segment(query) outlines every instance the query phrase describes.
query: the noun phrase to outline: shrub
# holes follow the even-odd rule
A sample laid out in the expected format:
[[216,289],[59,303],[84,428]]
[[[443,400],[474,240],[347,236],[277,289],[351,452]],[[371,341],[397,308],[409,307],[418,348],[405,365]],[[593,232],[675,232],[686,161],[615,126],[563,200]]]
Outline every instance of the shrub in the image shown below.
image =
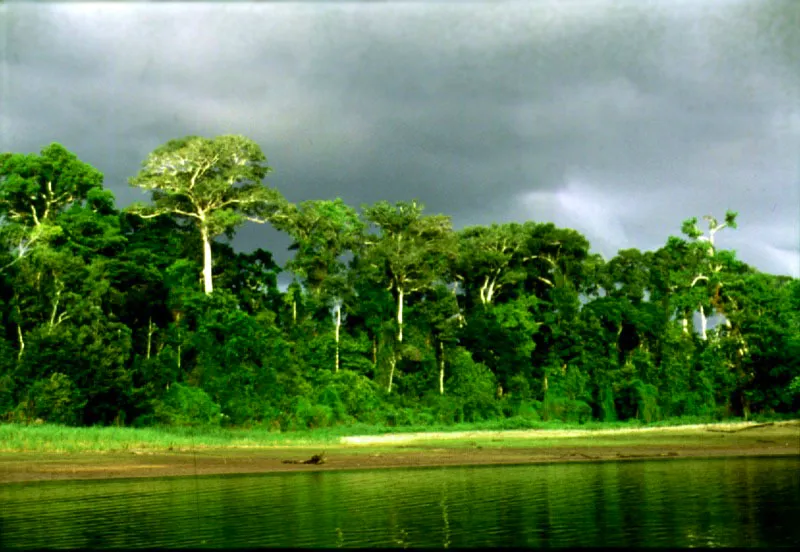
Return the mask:
[[520,401],[515,410],[515,416],[528,420],[540,421],[541,417],[538,410],[541,408],[541,402],[537,401]]
[[14,400],[16,388],[16,384],[12,375],[16,362],[16,354],[8,342],[0,338],[0,417],[10,413],[14,408],[16,401]]
[[166,425],[187,426],[219,426],[221,418],[221,409],[206,392],[199,388],[178,383],[174,383],[161,400],[154,401],[154,416],[157,421]]
[[565,422],[584,423],[592,419],[592,408],[585,402],[552,395],[548,394],[542,404],[542,412],[544,420],[559,420]]
[[433,421],[442,424],[449,425],[462,422],[464,421],[463,400],[459,397],[443,396],[439,395],[430,399]]
[[290,430],[303,429],[309,429],[329,427],[334,420],[334,414],[332,408],[323,404],[315,404],[305,397],[296,397],[292,402],[292,408],[291,415],[286,428]]
[[448,388],[453,395],[462,399],[463,421],[471,422],[498,417],[502,414],[501,406],[495,397],[497,386],[494,374],[483,364],[474,362],[469,352],[462,350],[455,354],[452,363],[453,376],[450,380]]
[[323,385],[317,395],[317,402],[331,407],[337,420],[346,421],[351,417],[360,422],[369,423],[376,423],[383,419],[379,412],[381,404],[380,389],[376,383],[363,375],[347,370],[343,370],[337,373],[321,375],[318,383]]
[[658,403],[658,391],[656,387],[637,379],[630,383],[630,388],[633,392],[637,407],[636,418],[648,423],[659,420],[661,416],[660,409]]
[[613,390],[611,385],[606,385],[599,390],[599,399],[598,403],[600,418],[602,422],[612,422],[618,419]]
[[51,375],[49,379],[37,380],[28,390],[26,399],[20,406],[25,418],[29,420],[41,419],[47,422],[58,423],[69,425],[77,425],[82,417],[82,409],[86,403],[78,389],[67,375],[56,372]]
[[524,400],[529,399],[532,397],[529,380],[524,375],[516,374],[509,379],[507,393],[513,399]]

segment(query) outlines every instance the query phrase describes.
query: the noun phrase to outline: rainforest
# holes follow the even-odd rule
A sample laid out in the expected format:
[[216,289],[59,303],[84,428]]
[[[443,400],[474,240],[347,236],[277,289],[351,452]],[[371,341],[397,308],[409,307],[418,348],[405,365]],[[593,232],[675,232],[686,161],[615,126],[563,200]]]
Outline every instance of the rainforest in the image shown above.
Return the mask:
[[[420,201],[381,202],[356,208],[336,198],[293,203],[265,183],[271,170],[258,144],[240,135],[211,138],[191,136],[167,142],[149,154],[129,184],[148,193],[147,201],[119,208],[101,173],[57,142],[36,153],[0,153],[0,419],[20,424],[225,427],[288,431],[360,424],[395,428],[504,420],[523,428],[527,422],[557,421],[581,424],[633,420],[648,424],[674,418],[718,420],[759,416],[796,417],[800,407],[800,283],[796,278],[763,273],[716,245],[722,235],[736,231],[737,213],[688,213],[657,251],[626,249],[605,260],[579,232],[541,220],[454,228],[448,215],[427,213]],[[234,250],[229,241],[244,223],[269,225],[291,237],[293,257],[282,267],[274,262],[269,243],[249,253]],[[291,276],[289,287],[277,285],[281,271]]]

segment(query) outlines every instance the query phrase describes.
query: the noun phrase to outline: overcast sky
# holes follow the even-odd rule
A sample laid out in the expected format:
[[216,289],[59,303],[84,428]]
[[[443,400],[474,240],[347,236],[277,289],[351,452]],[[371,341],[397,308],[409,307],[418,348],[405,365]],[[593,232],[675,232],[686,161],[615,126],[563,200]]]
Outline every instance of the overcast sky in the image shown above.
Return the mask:
[[[122,206],[147,197],[126,184],[149,152],[169,139],[190,135],[244,134],[260,144],[274,170],[267,181],[292,201],[341,197],[351,205],[419,198],[431,213],[451,214],[456,227],[507,221],[549,221],[584,232],[595,250],[609,259],[619,248],[655,249],[678,232],[684,218],[738,210],[740,230],[721,232],[718,243],[765,272],[800,275],[800,0],[732,1],[553,0],[535,2],[191,3],[0,4],[0,147],[2,151],[35,152],[56,140],[102,171]],[[285,262],[287,239],[260,225],[243,227],[234,243],[243,250],[263,246]]]

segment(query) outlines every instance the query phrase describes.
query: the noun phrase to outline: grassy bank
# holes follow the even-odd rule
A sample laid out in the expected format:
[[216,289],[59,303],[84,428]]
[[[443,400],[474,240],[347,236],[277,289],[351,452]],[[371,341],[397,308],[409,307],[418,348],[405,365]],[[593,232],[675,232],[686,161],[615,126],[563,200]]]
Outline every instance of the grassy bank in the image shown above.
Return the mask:
[[[229,449],[268,447],[298,447],[324,445],[387,445],[412,442],[418,443],[447,442],[449,447],[472,442],[477,438],[488,443],[498,443],[498,432],[503,432],[504,439],[533,440],[528,430],[545,430],[548,437],[591,437],[597,442],[600,437],[618,437],[632,432],[626,430],[666,428],[684,428],[688,431],[711,424],[729,424],[743,422],[735,419],[722,422],[696,418],[681,418],[649,424],[630,422],[572,424],[557,422],[537,422],[514,419],[489,422],[443,426],[417,426],[393,427],[357,425],[284,433],[262,429],[196,428],[178,428],[70,427],[48,424],[38,425],[0,424],[0,452],[113,452],[135,450],[166,451],[170,450]],[[539,433],[534,440],[539,441],[543,436]]]

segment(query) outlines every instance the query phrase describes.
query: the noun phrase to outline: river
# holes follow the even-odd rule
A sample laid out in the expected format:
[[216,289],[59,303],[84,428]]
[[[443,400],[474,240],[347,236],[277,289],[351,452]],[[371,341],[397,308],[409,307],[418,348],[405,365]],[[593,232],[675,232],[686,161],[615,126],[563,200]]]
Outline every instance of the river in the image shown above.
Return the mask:
[[57,481],[0,485],[0,548],[273,547],[468,547],[523,546],[536,547],[589,546],[746,547],[800,546],[800,458],[744,458],[575,463],[519,466],[400,469],[93,481]]

